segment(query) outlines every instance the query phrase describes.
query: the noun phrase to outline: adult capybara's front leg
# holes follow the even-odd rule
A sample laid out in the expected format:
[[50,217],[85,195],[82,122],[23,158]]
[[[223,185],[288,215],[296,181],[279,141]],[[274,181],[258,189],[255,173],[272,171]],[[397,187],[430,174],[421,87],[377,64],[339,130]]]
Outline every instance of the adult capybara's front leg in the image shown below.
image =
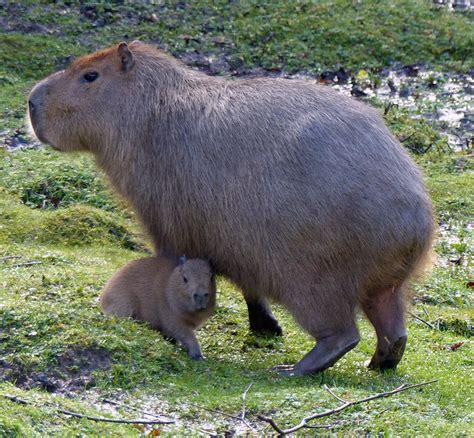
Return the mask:
[[366,315],[376,330],[377,340],[377,347],[368,368],[375,369],[390,369],[395,368],[402,358],[405,348],[407,340],[407,335],[404,316],[405,312],[405,303],[402,288],[391,287],[380,289],[372,292],[361,304]]
[[267,301],[263,297],[255,298],[244,293],[244,297],[246,301],[248,309],[249,321],[250,329],[256,333],[276,335],[282,335],[282,330],[277,320],[273,314]]

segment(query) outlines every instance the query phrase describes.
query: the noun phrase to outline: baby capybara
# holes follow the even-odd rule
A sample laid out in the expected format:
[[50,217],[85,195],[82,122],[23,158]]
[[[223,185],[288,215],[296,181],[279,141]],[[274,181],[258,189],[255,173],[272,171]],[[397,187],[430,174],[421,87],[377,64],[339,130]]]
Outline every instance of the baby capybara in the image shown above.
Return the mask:
[[201,327],[214,311],[216,294],[215,283],[211,268],[208,262],[201,259],[179,259],[164,257],[149,257],[130,262],[112,276],[103,289],[101,296],[101,306],[105,313],[121,317],[129,317],[150,323],[152,327],[160,331],[164,336],[174,339],[183,345],[193,359],[202,359],[202,354],[194,331]]
[[35,86],[29,97],[29,115],[38,139],[62,151],[90,151],[117,191],[131,202],[160,254],[182,254],[210,260],[214,272],[226,276],[241,288],[248,303],[251,327],[276,331],[280,329],[267,304],[267,298],[283,304],[316,341],[316,345],[295,367],[280,367],[283,373],[305,374],[324,370],[357,345],[359,337],[354,314],[359,305],[375,328],[379,344],[370,364],[371,368],[394,368],[402,357],[407,339],[405,324],[405,296],[411,277],[421,266],[431,246],[434,227],[431,204],[417,166],[386,127],[377,111],[332,89],[305,81],[266,78],[234,80],[209,76],[186,67],[176,59],[148,45],[136,41],[128,46],[126,42],[74,61],[66,70],[53,74]]

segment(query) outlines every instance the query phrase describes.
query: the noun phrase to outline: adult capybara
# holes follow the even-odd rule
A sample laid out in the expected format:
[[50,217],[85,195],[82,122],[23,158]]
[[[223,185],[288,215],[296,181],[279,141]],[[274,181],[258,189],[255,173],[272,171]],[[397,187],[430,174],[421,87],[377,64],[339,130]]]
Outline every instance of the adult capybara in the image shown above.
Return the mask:
[[432,209],[419,169],[388,130],[378,112],[329,88],[302,81],[278,79],[229,80],[196,72],[166,54],[136,41],[128,46],[124,43],[77,60],[67,69],[52,75],[35,86],[28,100],[31,122],[39,139],[62,151],[91,151],[119,193],[130,201],[161,254],[182,254],[210,260],[215,272],[226,276],[242,288],[254,326],[279,329],[265,299],[282,303],[318,343],[295,367],[282,368],[282,372],[301,374],[324,370],[357,345],[359,337],[353,313],[359,304],[375,328],[379,343],[370,365],[374,368],[394,368],[402,357],[407,337],[404,318],[404,295],[410,279],[430,249],[433,233]]
[[194,331],[201,327],[214,311],[216,291],[214,277],[209,263],[201,259],[179,259],[159,256],[145,258],[133,261],[115,273],[107,283],[104,288],[101,295],[101,305],[104,312],[121,317],[128,317],[148,322],[165,336],[176,340],[183,345],[193,359],[202,359],[200,347],[195,335]]

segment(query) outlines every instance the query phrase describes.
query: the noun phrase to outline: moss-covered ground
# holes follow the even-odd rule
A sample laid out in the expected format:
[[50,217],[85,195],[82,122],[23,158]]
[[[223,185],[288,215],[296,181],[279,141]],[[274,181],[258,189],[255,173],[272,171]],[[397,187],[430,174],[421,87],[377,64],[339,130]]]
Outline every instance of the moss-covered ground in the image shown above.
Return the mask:
[[[57,413],[57,408],[103,417],[141,418],[145,415],[102,401],[107,398],[152,412],[171,415],[177,424],[157,426],[161,433],[196,434],[270,434],[272,429],[256,417],[259,413],[273,416],[283,427],[293,425],[309,413],[337,406],[338,402],[322,387],[326,384],[342,397],[353,400],[400,386],[436,379],[435,384],[357,406],[316,424],[332,424],[332,433],[343,435],[424,436],[473,436],[473,271],[473,192],[472,149],[454,153],[432,125],[395,107],[385,112],[386,121],[400,139],[410,138],[409,149],[424,171],[440,224],[433,269],[415,285],[413,303],[408,321],[409,343],[403,360],[395,372],[376,373],[364,367],[375,347],[375,336],[369,324],[360,317],[361,343],[329,370],[311,377],[283,377],[268,371],[273,365],[296,362],[314,343],[281,307],[274,310],[285,332],[282,338],[255,337],[248,329],[245,304],[239,291],[223,278],[218,278],[218,311],[198,334],[206,360],[193,363],[179,347],[169,343],[145,324],[105,317],[98,306],[99,291],[112,273],[128,261],[149,254],[149,246],[132,213],[111,191],[104,176],[97,170],[90,156],[62,155],[49,149],[0,150],[0,436],[93,435],[140,436],[154,431],[149,427],[94,422]],[[429,65],[432,70],[467,74],[473,69],[473,16],[434,8],[429,1],[321,1],[317,2],[255,1],[236,2],[199,0],[191,2],[113,2],[4,2],[0,4],[0,137],[11,146],[11,139],[25,139],[25,99],[34,82],[67,64],[70,58],[122,40],[140,39],[151,42],[186,60],[216,58],[213,74],[237,74],[246,69],[282,70],[317,75],[327,70],[367,71],[372,78],[391,63]],[[26,406],[2,397],[7,393],[31,402]],[[240,417],[245,389],[246,423],[233,417]],[[302,433],[314,435],[320,431],[308,429]]]

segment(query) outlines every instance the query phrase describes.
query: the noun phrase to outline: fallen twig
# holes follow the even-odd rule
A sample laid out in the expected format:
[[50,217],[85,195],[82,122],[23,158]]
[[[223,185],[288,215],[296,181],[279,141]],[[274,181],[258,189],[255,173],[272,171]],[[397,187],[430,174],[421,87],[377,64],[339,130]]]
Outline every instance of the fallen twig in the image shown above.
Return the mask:
[[191,406],[193,406],[200,409],[210,412],[222,415],[226,417],[241,421],[242,422],[248,427],[251,429],[256,430],[256,428],[254,427],[245,420],[238,416],[232,415],[222,411],[215,409],[207,408],[197,404],[195,404],[191,402],[186,402]]
[[245,415],[246,411],[245,402],[246,396],[251,387],[252,387],[253,383],[250,383],[242,395],[242,406],[241,419],[244,420],[245,420]]
[[274,430],[281,436],[283,436],[297,431],[304,428],[312,428],[316,427],[307,423],[312,420],[329,416],[340,412],[350,407],[351,406],[371,401],[380,398],[388,397],[397,393],[437,382],[437,380],[430,381],[412,385],[408,385],[404,384],[397,388],[391,391],[380,393],[355,401],[345,401],[336,395],[327,388],[328,392],[340,401],[342,403],[336,408],[313,414],[302,419],[299,424],[288,429],[282,429],[276,424],[272,417],[268,417],[260,414],[256,416],[262,421],[266,422],[271,425]]
[[111,418],[97,417],[91,416],[78,413],[61,409],[57,409],[57,412],[68,415],[78,418],[82,418],[87,419],[92,421],[103,422],[115,423],[128,424],[142,424],[146,425],[161,424],[172,424],[176,422],[173,420],[140,420],[110,419]]
[[42,264],[42,262],[40,261],[27,261],[29,262],[25,262],[13,264],[7,267],[10,267],[8,268],[15,267],[25,267],[37,265]]
[[422,318],[411,312],[408,312],[412,317],[418,320],[426,325],[432,329],[436,330],[436,327],[427,321]]
[[[103,398],[103,402],[128,409],[136,411],[155,418],[160,418],[164,416],[168,417],[170,416],[164,415],[157,415],[150,412],[146,411],[136,408],[133,406],[107,399]],[[193,430],[204,434],[212,437],[217,436],[214,432],[210,432],[203,429],[198,428],[194,426],[190,426],[188,423],[188,427]]]
[[103,402],[127,409],[135,411],[151,417],[158,418],[167,417],[172,418],[167,415],[159,415],[142,410],[133,406],[129,405],[119,402],[104,398]]
[[405,135],[402,139],[401,137],[398,141],[401,143],[402,143],[408,140],[414,136],[415,134],[413,131],[411,134]]
[[343,399],[336,395],[327,385],[323,385],[323,388],[328,392],[335,398],[339,401],[343,403],[348,403],[349,401]]
[[5,261],[15,259],[20,259],[23,257],[21,256],[3,256],[5,257],[0,257],[0,261]]
[[[51,406],[54,409],[59,413],[66,415],[98,422],[118,423],[123,424],[142,424],[146,425],[161,424],[172,424],[176,421],[168,420],[134,420],[116,419],[100,417],[91,416],[82,414],[75,412],[70,411]],[[26,400],[18,398],[19,397],[2,394],[3,397],[12,401],[18,403],[25,405],[36,405],[36,403],[30,402]]]

